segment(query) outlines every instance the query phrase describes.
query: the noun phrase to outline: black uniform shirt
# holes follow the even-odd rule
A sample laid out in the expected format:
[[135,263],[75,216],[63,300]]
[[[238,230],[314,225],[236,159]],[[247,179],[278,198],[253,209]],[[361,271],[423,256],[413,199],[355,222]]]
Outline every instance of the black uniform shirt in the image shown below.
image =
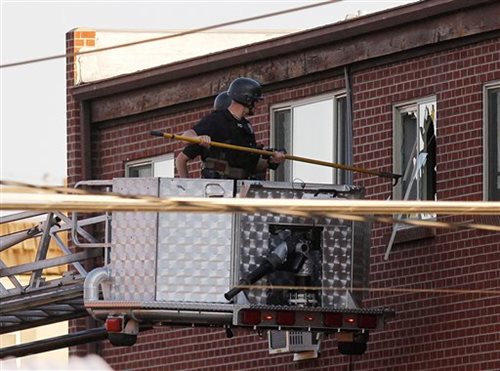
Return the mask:
[[[227,109],[214,111],[205,117],[197,124],[192,129],[199,135],[209,135],[213,141],[248,147],[256,147],[255,135],[249,122],[244,118],[238,121]],[[196,145],[188,145],[182,152],[191,159],[200,155],[204,161],[207,157],[227,161],[231,167],[244,169],[250,173],[254,173],[258,161],[260,156],[255,154],[215,147],[211,146],[209,149]]]

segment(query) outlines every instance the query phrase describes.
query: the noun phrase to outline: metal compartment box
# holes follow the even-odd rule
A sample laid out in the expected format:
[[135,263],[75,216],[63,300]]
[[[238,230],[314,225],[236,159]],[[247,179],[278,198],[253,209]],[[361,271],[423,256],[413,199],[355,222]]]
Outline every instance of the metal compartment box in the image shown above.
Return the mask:
[[[313,218],[266,213],[248,214],[194,213],[114,212],[112,216],[112,245],[110,259],[111,290],[110,299],[115,302],[133,302],[136,308],[188,308],[219,309],[226,306],[276,304],[270,303],[273,293],[267,287],[278,282],[291,283],[287,274],[268,274],[255,283],[256,287],[241,293],[232,301],[225,300],[224,293],[259,266],[273,248],[273,236],[287,229],[293,234],[313,236],[313,242],[302,271],[310,275],[309,284],[320,289],[307,300],[316,301],[315,306],[326,307],[357,307],[362,301],[361,291],[348,292],[350,288],[367,286],[369,259],[369,226],[364,223],[326,217]],[[119,178],[113,180],[113,191],[121,194],[159,196],[281,198],[362,198],[363,190],[356,187],[330,185],[200,179],[144,178]],[[302,305],[304,298],[293,295],[286,305]]]
[[[311,231],[315,236],[308,254],[308,258],[302,270],[296,274],[284,272],[271,273],[255,284],[264,289],[250,289],[246,295],[238,297],[239,303],[247,303],[259,305],[299,305],[327,307],[356,307],[362,302],[363,291],[349,291],[348,288],[367,287],[369,268],[369,226],[365,223],[327,217],[305,217],[264,213],[262,214],[240,214],[235,216],[238,233],[234,242],[235,263],[233,284],[237,284],[239,279],[256,269],[263,259],[271,250],[273,234],[282,229],[288,229],[294,234],[304,236]],[[238,186],[238,193],[250,198],[321,199],[354,199],[363,197],[363,188],[317,184],[239,181]],[[287,291],[288,298],[284,298],[282,292],[277,299],[271,287],[276,285],[285,286],[310,286],[321,289],[311,293],[312,303],[305,296],[292,298],[300,294]],[[307,283],[303,277],[308,276]]]

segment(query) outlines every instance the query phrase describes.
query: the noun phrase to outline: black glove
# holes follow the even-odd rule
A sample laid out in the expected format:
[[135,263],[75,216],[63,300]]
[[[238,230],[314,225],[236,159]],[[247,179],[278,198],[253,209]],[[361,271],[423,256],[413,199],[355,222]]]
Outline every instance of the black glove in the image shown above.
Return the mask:
[[[269,155],[263,155],[262,158],[266,159],[268,164],[268,168],[272,170],[276,170],[279,167],[280,163],[276,163],[271,161],[271,156]],[[285,149],[280,149],[268,148],[267,151],[276,152],[282,152],[285,154],[287,153]]]

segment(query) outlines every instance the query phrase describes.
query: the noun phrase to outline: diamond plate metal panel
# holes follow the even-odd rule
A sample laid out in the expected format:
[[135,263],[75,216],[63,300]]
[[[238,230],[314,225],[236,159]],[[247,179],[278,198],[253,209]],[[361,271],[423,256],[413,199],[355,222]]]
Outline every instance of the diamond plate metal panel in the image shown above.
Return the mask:
[[[321,272],[316,272],[320,277],[320,281],[316,284],[321,287],[321,307],[333,307],[346,306],[350,304],[345,288],[360,287],[367,281],[367,264],[366,259],[369,255],[369,246],[363,238],[356,245],[359,250],[356,269],[353,270],[353,224],[357,224],[350,221],[328,218],[306,218],[272,214],[243,214],[237,218],[239,227],[236,231],[240,236],[236,238],[237,250],[234,285],[238,282],[239,278],[247,275],[258,267],[269,252],[270,240],[270,225],[282,225],[295,227],[306,226],[321,228],[321,250],[317,258],[321,263],[313,269],[321,269]],[[317,197],[330,198],[342,197],[347,198],[361,198],[362,190],[358,188],[345,186],[305,185],[300,185],[288,183],[252,182],[247,181],[238,183],[238,191],[245,193],[245,197],[256,198],[292,198],[296,199]],[[272,289],[256,289],[246,290],[246,296],[239,295],[237,301],[241,304],[248,302],[252,304],[269,304]],[[290,275],[282,274],[281,278],[265,276],[253,285],[269,287],[273,285],[290,284]],[[360,292],[355,292],[351,295],[360,302],[361,296]],[[358,232],[366,232],[367,226],[358,227]],[[353,271],[357,272],[353,278]]]
[[[359,222],[354,223],[353,240],[353,274],[353,287],[358,288],[367,288],[369,285],[370,261],[370,254],[371,238],[370,234],[371,226],[369,222]],[[368,292],[364,290],[358,290],[354,299],[361,301],[368,296]]]
[[[113,212],[112,217],[112,234],[110,267],[113,280],[111,293],[112,300],[141,301],[153,300],[155,295],[156,248],[157,240],[157,213],[147,212]],[[113,192],[128,195],[137,195],[158,196],[158,178],[115,178],[113,182]]]
[[352,287],[352,276],[351,272],[352,264],[352,222],[335,219],[330,219],[331,223],[325,230],[323,237],[322,287],[322,298],[323,306],[347,306],[347,298],[345,290],[334,290],[339,288],[342,289]]
[[[228,303],[223,294],[228,290],[230,281],[231,249],[233,218],[232,214],[200,213],[159,213],[157,287],[156,299],[160,301],[170,301],[216,303]],[[233,197],[234,182],[229,180],[189,179],[173,179],[161,178],[160,183],[160,197],[177,196],[204,197]]]

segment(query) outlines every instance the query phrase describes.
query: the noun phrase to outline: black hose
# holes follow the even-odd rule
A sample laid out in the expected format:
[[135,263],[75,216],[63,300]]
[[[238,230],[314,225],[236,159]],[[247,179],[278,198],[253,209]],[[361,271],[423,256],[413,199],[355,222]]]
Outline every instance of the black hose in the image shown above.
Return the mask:
[[229,301],[241,291],[245,288],[239,287],[238,286],[247,286],[253,284],[265,275],[274,271],[275,267],[270,261],[266,259],[260,266],[250,273],[245,277],[241,278],[237,286],[228,291],[223,296]]

